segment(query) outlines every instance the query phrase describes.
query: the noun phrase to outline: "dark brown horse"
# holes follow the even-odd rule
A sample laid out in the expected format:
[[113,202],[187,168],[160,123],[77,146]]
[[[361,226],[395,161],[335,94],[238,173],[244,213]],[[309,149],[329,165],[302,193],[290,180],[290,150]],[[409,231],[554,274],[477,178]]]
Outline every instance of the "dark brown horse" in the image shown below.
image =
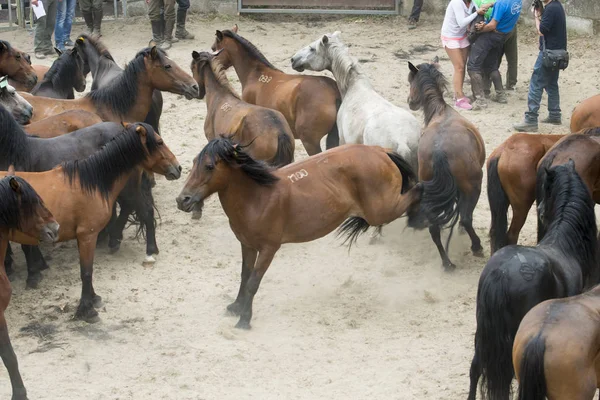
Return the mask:
[[341,225],[340,232],[351,243],[371,226],[382,226],[400,217],[412,207],[417,207],[420,196],[420,188],[411,188],[414,175],[408,163],[396,154],[375,146],[344,145],[274,171],[263,162],[254,160],[238,145],[227,138],[218,138],[209,142],[195,160],[193,168],[177,201],[178,208],[189,213],[213,193],[217,193],[232,229],[242,246],[242,262],[241,283],[237,299],[227,309],[240,317],[237,328],[250,329],[253,300],[263,277],[282,244],[307,242],[323,237]]
[[55,49],[59,56],[53,63],[51,67],[42,79],[30,93],[34,95],[59,99],[75,99],[73,88],[78,92],[83,92],[86,87],[86,76],[83,61],[76,49],[72,49],[64,52],[64,53],[57,49]]
[[[141,167],[162,175],[179,174],[180,167],[175,157],[161,139],[148,124],[132,124],[122,133],[106,144],[104,148],[85,159],[66,162],[51,171],[38,173],[19,172],[18,175],[24,177],[38,192],[61,225],[57,241],[61,242],[76,239],[78,243],[82,284],[82,293],[75,317],[91,322],[97,319],[97,311],[93,308],[100,305],[101,299],[95,292],[92,283],[94,254],[98,235],[107,224],[112,216],[114,203],[132,175]],[[19,232],[10,235],[10,241],[36,246],[39,242]],[[0,177],[7,174],[0,172]]]
[[12,400],[27,400],[27,394],[19,371],[18,362],[10,341],[5,314],[11,298],[12,290],[11,285],[5,270],[3,261],[7,250],[9,235],[11,230],[19,230],[34,240],[53,242],[58,236],[58,224],[42,200],[31,186],[22,178],[13,176],[15,169],[11,169],[8,176],[0,179],[0,355],[8,372],[12,387]]
[[237,143],[249,144],[245,151],[254,159],[263,160],[272,165],[277,167],[286,165],[294,161],[294,154],[295,144],[292,132],[284,116],[278,111],[250,104],[240,99],[230,86],[224,69],[214,55],[207,52],[198,53],[194,51],[192,55],[193,59],[191,67],[193,75],[200,88],[200,99],[206,98],[207,112],[204,127],[206,137],[209,141],[221,135],[227,136]]
[[571,117],[570,129],[572,133],[578,132],[583,129],[600,127],[600,95],[595,95],[585,100],[575,107]]
[[[472,243],[471,249],[474,255],[483,257],[483,249],[479,238],[472,226],[473,212],[480,195],[483,174],[482,169],[485,159],[485,148],[484,143],[476,127],[446,103],[443,96],[447,82],[436,64],[422,64],[417,67],[409,62],[410,93],[408,99],[409,106],[413,111],[423,108],[426,126],[419,142],[418,159],[419,165],[418,174],[423,186],[422,200],[418,212],[409,213],[409,226],[421,229],[427,226],[442,259],[445,270],[451,271],[456,267],[450,260],[447,253],[453,227],[460,216],[460,223],[468,233]],[[448,224],[451,228],[445,250],[441,242],[440,229]]]
[[215,41],[212,47],[212,51],[223,50],[217,58],[226,69],[233,65],[242,85],[242,99],[247,102],[280,111],[285,117],[295,137],[301,140],[308,154],[313,155],[321,152],[320,139],[327,134],[327,148],[336,147],[339,142],[336,120],[338,107],[341,102],[341,96],[334,80],[323,76],[293,75],[287,74],[274,67],[254,45],[244,38],[237,35],[237,25],[231,30],[217,31]]
[[9,42],[0,39],[0,76],[8,75],[9,79],[9,83],[18,90],[25,88],[26,90],[30,90],[36,85],[38,78],[33,68],[32,68],[29,56],[25,53],[11,46]]
[[97,124],[103,121],[97,114],[88,111],[80,110],[69,110],[57,115],[49,117],[33,123],[23,126],[24,131],[31,135],[34,135],[43,138],[51,138],[59,136]]
[[513,364],[519,384],[519,400],[547,399],[552,400],[593,400],[600,385],[600,343],[598,339],[600,335],[600,285],[580,295],[561,299],[548,300],[531,309],[522,321],[514,341],[513,352]]
[[[545,134],[535,135],[524,133],[516,133],[503,142],[489,157],[487,163],[487,191],[491,214],[491,224],[489,233],[491,248],[491,254],[503,247],[512,244],[517,244],[520,231],[524,225],[530,209],[535,201],[537,167],[540,160],[557,141],[565,135],[549,135]],[[512,209],[512,219],[509,229],[507,216],[509,207]]]

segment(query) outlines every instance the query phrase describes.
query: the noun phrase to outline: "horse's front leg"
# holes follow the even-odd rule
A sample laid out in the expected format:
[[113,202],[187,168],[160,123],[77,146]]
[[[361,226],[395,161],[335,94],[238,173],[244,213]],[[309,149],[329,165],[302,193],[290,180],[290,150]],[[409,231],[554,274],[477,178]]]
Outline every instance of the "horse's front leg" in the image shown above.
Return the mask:
[[[109,236],[109,252],[112,254],[116,253],[120,248],[123,237],[123,232],[128,222],[129,217],[133,211],[133,208],[127,198],[122,193],[117,200],[120,206],[120,212],[116,219],[108,224],[107,228]],[[116,214],[116,204],[113,209]]]
[[246,291],[246,285],[256,262],[258,253],[257,251],[242,244],[242,257],[241,280],[239,291],[235,301],[227,307],[227,311],[234,315],[240,315],[243,308]]
[[240,315],[240,319],[236,325],[236,328],[245,329],[250,329],[250,323],[252,316],[253,299],[257,292],[261,281],[268,268],[269,267],[278,248],[273,249],[264,249],[259,252],[256,263],[253,270],[251,272],[244,291],[244,303]]
[[93,308],[102,306],[102,300],[100,296],[96,295],[92,284],[94,255],[98,233],[86,233],[84,234],[79,234],[77,238],[80,258],[80,271],[82,283],[82,290],[80,302],[77,310],[75,314],[75,318],[84,320],[91,323],[98,321],[98,312]]
[[39,284],[43,278],[41,272],[41,271],[49,268],[38,246],[22,245],[21,247],[26,259],[28,274],[26,285],[29,288],[34,289],[38,288]]

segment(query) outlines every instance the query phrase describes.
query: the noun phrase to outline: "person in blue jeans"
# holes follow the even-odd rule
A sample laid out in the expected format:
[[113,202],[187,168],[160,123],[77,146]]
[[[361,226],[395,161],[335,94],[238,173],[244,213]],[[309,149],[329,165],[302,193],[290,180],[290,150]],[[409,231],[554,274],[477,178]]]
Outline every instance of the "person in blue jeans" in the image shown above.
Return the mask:
[[566,14],[562,5],[558,0],[544,0],[544,10],[541,16],[536,10],[536,24],[540,38],[539,52],[531,78],[528,97],[528,110],[525,114],[525,118],[523,122],[512,127],[517,131],[524,132],[537,132],[539,112],[543,91],[546,90],[548,97],[548,108],[549,116],[541,122],[557,125],[562,123],[558,82],[559,74],[559,69],[548,68],[543,66],[542,40],[548,50],[567,50]]
[[57,6],[55,30],[54,34],[55,36],[56,48],[62,51],[65,51],[65,46],[70,47],[75,46],[70,37],[72,27],[72,23],[75,12],[76,0],[58,0]]

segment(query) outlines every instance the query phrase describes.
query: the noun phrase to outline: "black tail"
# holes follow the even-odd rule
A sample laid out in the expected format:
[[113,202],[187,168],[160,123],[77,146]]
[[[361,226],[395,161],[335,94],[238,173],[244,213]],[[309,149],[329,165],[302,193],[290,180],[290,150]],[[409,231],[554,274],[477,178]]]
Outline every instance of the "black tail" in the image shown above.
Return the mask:
[[409,163],[403,158],[398,154],[394,152],[389,152],[391,153],[387,153],[389,157],[394,163],[398,168],[403,178],[401,192],[403,194],[414,186],[417,180],[416,175]]
[[487,191],[491,214],[491,224],[489,234],[491,245],[491,254],[508,244],[508,223],[507,214],[510,203],[501,183],[498,172],[498,164],[499,158],[490,160],[487,172]]
[[426,227],[425,221],[432,225],[443,227],[446,226],[454,227],[458,220],[459,212],[458,205],[460,194],[454,177],[451,172],[447,157],[443,152],[435,152],[433,155],[433,179],[429,181],[419,182],[422,187],[422,196],[419,209],[409,212],[409,226],[419,229]]
[[277,151],[273,159],[272,164],[278,168],[289,164],[294,162],[294,145],[293,138],[284,131],[282,130],[279,134],[277,139],[278,143]]
[[[337,125],[337,114],[336,116],[336,121],[333,126],[331,130],[328,134],[326,140],[326,149],[330,149],[339,146],[339,133]],[[337,99],[336,102],[336,109],[338,112],[341,104],[341,99]]]
[[509,301],[507,277],[503,275],[501,271],[497,269],[488,274],[482,275],[477,294],[477,309],[476,313],[477,327],[475,337],[475,351],[480,363],[482,375],[482,398],[490,400],[504,400],[510,397],[511,385],[514,373],[512,362],[512,350],[514,339],[516,333],[511,328],[514,324],[509,315],[510,306]]
[[343,224],[339,227],[337,232],[337,236],[344,236],[346,237],[343,242],[344,245],[348,244],[349,248],[351,248],[353,243],[355,243],[360,235],[366,232],[370,226],[364,218],[358,217],[351,217],[346,219]]
[[535,338],[531,339],[525,348],[521,361],[519,381],[519,400],[544,400],[546,397],[546,381],[544,367],[545,339],[538,334]]
[[536,205],[537,217],[538,239],[538,243],[542,240],[546,232],[546,228],[544,224],[540,215],[539,206],[542,201],[544,194],[544,189],[546,185],[547,171],[554,159],[554,155],[547,155],[542,160],[538,167],[537,171],[536,180]]

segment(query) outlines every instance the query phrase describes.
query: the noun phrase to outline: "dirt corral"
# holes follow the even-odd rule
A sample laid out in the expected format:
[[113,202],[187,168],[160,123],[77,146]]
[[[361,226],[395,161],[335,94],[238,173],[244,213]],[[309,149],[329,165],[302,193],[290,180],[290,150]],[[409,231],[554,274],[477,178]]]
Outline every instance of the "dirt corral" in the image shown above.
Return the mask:
[[[253,330],[244,332],[233,328],[238,318],[226,316],[225,309],[237,293],[241,261],[240,247],[215,196],[207,202],[201,222],[191,220],[190,215],[177,210],[175,201],[195,157],[206,142],[203,130],[206,107],[204,102],[166,93],[161,125],[163,137],[184,167],[184,179],[173,183],[159,178],[154,193],[162,221],[156,236],[161,253],[154,268],[142,267],[144,245],[132,239],[135,229],[130,228],[118,254],[110,255],[104,246],[96,252],[94,287],[105,303],[100,322],[91,325],[71,319],[81,293],[76,243],[43,248],[51,266],[38,290],[25,290],[25,273],[23,253],[17,251],[17,271],[12,302],[7,313],[10,332],[30,399],[327,399],[458,399],[466,397],[475,323],[475,296],[479,274],[486,260],[471,256],[467,235],[455,235],[449,255],[459,268],[451,274],[444,273],[436,250],[427,231],[417,232],[406,228],[401,219],[385,228],[382,242],[371,245],[366,235],[349,252],[333,234],[313,243],[283,246],[267,273],[254,304]],[[295,51],[327,32],[340,31],[379,92],[397,105],[406,106],[408,61],[425,62],[439,54],[444,72],[451,79],[452,67],[439,43],[440,19],[426,19],[416,31],[409,31],[402,18],[369,19],[351,18],[325,21],[267,22],[252,20],[206,20],[192,17],[188,27],[197,37],[193,43],[179,42],[168,54],[188,71],[192,50],[208,49],[213,42],[215,29],[226,29],[239,22],[241,35],[253,42],[275,66],[292,73],[289,61]],[[519,82],[507,105],[492,103],[486,112],[464,112],[479,128],[485,140],[488,154],[511,133],[511,124],[520,121],[525,110],[528,80],[537,51],[532,27],[521,25]],[[541,132],[567,133],[570,113],[577,102],[598,92],[599,73],[595,63],[593,38],[570,38],[571,64],[560,80],[564,127],[541,125]],[[123,65],[149,42],[150,28],[146,20],[106,23],[103,39],[117,61]],[[486,238],[490,218],[484,187],[473,222],[480,237]],[[15,46],[32,53],[32,37],[21,31],[2,34]],[[10,386],[6,371],[0,367],[0,398],[10,398]],[[534,244],[534,224],[531,217],[521,235],[521,243]],[[296,159],[307,156],[297,141]],[[228,74],[239,91],[239,84],[233,69]],[[489,256],[489,242],[485,240],[485,252]]]

